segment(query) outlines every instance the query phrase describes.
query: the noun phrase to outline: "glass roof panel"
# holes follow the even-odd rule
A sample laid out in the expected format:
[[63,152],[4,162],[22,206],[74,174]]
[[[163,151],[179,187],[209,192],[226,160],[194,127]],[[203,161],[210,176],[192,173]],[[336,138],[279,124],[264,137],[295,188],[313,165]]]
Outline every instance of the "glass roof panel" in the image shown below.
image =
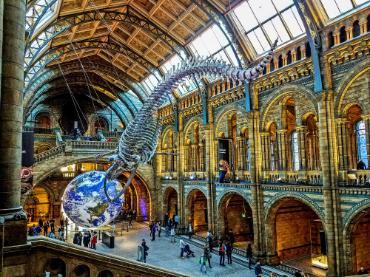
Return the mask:
[[271,44],[278,38],[278,44],[281,44],[295,38],[304,32],[303,24],[295,8],[293,0],[244,0],[241,4],[235,7],[233,11],[236,17],[244,29],[247,37],[249,39],[257,54],[261,54],[265,51],[269,50]]
[[321,0],[322,3],[329,17],[329,18],[333,18],[353,8],[354,8],[353,4],[351,0]]
[[191,51],[196,55],[203,56],[207,56],[207,57],[216,55],[220,58],[228,63],[233,63],[235,66],[239,63],[234,63],[237,59],[232,51],[225,52],[228,47],[231,47],[229,41],[217,24],[213,24],[191,42],[188,45]]

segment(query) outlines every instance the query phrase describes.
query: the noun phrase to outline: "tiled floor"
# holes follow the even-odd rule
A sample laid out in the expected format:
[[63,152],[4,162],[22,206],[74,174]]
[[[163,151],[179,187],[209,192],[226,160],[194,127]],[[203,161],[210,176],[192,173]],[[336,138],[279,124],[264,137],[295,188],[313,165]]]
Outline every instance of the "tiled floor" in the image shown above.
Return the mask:
[[225,267],[219,266],[219,257],[213,254],[211,270],[207,265],[207,274],[201,273],[199,269],[199,258],[203,250],[191,245],[191,249],[195,252],[196,257],[188,258],[180,258],[180,249],[178,239],[175,244],[170,242],[163,232],[161,237],[152,242],[149,236],[149,231],[146,225],[139,224],[135,224],[133,229],[128,232],[124,232],[121,237],[119,232],[115,239],[115,248],[111,249],[99,242],[97,246],[97,251],[100,251],[134,259],[137,259],[137,246],[141,243],[142,237],[146,239],[149,250],[149,254],[147,258],[147,263],[191,276],[202,276],[206,275],[211,276],[255,276],[254,271],[246,268],[238,264],[227,265],[225,261]]

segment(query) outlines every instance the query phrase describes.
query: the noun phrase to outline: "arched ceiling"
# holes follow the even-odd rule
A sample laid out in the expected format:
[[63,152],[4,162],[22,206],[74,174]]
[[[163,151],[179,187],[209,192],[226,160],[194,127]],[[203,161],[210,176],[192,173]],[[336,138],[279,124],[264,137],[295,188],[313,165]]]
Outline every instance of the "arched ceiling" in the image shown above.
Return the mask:
[[[221,35],[223,42],[219,42],[221,51],[236,65],[243,65],[255,59],[260,53],[256,47],[251,47],[253,35],[259,28],[264,31],[268,44],[267,23],[282,20],[291,40],[300,33],[293,34],[287,25],[288,20],[283,13],[291,11],[294,18],[294,7],[293,0],[262,0],[235,0],[29,0],[27,4],[25,70],[25,109],[26,113],[53,95],[54,90],[58,93],[70,93],[67,86],[74,88],[78,87],[95,88],[97,92],[104,95],[105,103],[123,109],[119,112],[124,115],[126,122],[132,118],[150,92],[150,88],[158,81],[172,64],[168,64],[169,60],[176,61],[203,52],[194,50],[200,43],[197,39],[206,30],[212,27],[217,40]],[[250,30],[236,27],[243,19],[237,17],[236,8],[248,4],[258,24]],[[307,4],[315,16],[312,20],[319,26],[330,19],[321,0],[306,0]],[[258,13],[262,13],[267,2],[274,10],[264,22],[260,21]],[[340,0],[349,1],[354,5],[359,4],[364,0]],[[326,0],[325,3],[335,3],[339,0]],[[147,79],[151,84],[142,85]]]

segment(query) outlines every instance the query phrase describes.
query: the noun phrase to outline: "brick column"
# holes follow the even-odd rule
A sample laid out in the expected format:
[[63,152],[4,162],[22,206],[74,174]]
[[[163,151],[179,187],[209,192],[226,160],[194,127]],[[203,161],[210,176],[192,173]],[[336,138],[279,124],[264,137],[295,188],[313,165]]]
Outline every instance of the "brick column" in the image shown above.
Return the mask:
[[334,117],[334,107],[333,92],[322,92],[322,99],[319,103],[319,131],[320,155],[322,171],[324,208],[325,212],[325,228],[327,240],[328,271],[326,276],[344,276],[343,271],[343,236],[341,228],[341,217],[339,193],[336,181],[337,160],[336,158],[337,154],[336,149],[337,145],[336,140],[336,132]]
[[21,162],[22,140],[22,114],[23,110],[22,101],[23,97],[24,73],[25,30],[26,0],[3,0],[3,5],[0,5],[0,11],[3,7],[3,24],[1,76],[0,141],[0,181],[1,185],[0,192],[0,215],[5,217],[5,246],[17,245],[26,243],[26,225],[27,221],[20,202],[21,195],[20,178]]

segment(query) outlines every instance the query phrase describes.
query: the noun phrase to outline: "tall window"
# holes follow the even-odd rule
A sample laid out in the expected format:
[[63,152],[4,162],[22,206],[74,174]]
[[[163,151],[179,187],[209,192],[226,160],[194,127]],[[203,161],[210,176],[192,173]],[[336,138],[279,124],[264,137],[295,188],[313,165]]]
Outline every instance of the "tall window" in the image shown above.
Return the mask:
[[291,156],[293,170],[297,172],[300,168],[299,159],[299,153],[298,138],[298,134],[295,130],[291,135],[291,148],[292,158]]
[[278,156],[277,141],[276,126],[273,122],[270,127],[269,129],[270,137],[270,170],[273,171],[277,170],[279,168],[277,167],[278,161]]
[[293,0],[247,0],[249,1],[244,1],[234,9],[234,13],[244,30],[249,40],[253,46],[257,54],[260,54],[270,49],[272,43],[277,39],[279,44],[286,42],[304,33],[304,27],[299,15],[294,5]]
[[361,121],[357,122],[355,126],[356,137],[357,147],[357,151],[358,161],[362,161],[365,165],[367,169],[368,167],[368,161],[366,143],[366,132],[365,123],[362,119]]

